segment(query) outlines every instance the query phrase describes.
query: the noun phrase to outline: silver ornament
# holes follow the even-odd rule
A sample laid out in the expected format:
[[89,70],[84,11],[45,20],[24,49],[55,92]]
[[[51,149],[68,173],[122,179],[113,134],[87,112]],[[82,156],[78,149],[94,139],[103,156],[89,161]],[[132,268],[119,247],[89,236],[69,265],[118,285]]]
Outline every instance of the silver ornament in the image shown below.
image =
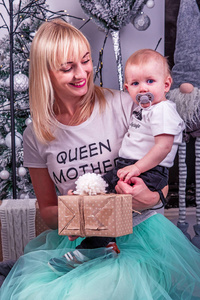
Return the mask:
[[[21,134],[17,132],[15,132],[15,144],[16,148],[20,148],[21,147],[23,138]],[[5,139],[5,143],[8,148],[11,148],[12,147],[11,136],[11,132],[10,132],[6,135]]]
[[22,74],[21,72],[15,75],[14,76],[14,90],[17,92],[22,92],[27,90],[29,86],[29,78],[24,74]]
[[31,122],[32,124],[32,121],[30,117],[26,119],[25,122],[26,126],[28,126]]
[[141,14],[133,19],[132,22],[132,23],[137,30],[142,31],[146,30],[150,25],[151,22],[149,17],[145,14],[142,11]]
[[5,111],[10,110],[10,101],[8,100],[6,100],[3,105],[3,110]]
[[[27,90],[29,86],[29,79],[26,75],[21,73],[20,71],[18,74],[14,75],[13,79],[14,81],[14,91],[17,92],[22,92]],[[8,87],[10,86],[10,77],[8,77],[5,82],[5,86]]]
[[146,4],[146,5],[148,8],[152,8],[156,5],[155,4],[154,0],[148,0]]
[[0,173],[0,178],[3,180],[7,180],[8,179],[10,174],[9,173],[8,171],[4,169],[4,171],[3,169]]
[[18,174],[20,177],[24,177],[25,176],[27,172],[25,168],[23,167],[19,167],[18,170]]

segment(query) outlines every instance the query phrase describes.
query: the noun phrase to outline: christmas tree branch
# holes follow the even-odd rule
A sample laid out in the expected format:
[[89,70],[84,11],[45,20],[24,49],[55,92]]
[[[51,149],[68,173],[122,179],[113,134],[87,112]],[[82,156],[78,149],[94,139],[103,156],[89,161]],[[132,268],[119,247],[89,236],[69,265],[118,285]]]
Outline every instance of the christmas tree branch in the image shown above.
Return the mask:
[[7,6],[4,0],[3,0],[1,4],[0,2],[0,5],[3,5],[6,10],[8,15],[9,15],[9,11]]
[[4,23],[4,25],[0,26],[0,30],[2,28],[6,28],[8,31],[9,33],[9,28],[2,14],[0,12],[0,17],[1,17]]

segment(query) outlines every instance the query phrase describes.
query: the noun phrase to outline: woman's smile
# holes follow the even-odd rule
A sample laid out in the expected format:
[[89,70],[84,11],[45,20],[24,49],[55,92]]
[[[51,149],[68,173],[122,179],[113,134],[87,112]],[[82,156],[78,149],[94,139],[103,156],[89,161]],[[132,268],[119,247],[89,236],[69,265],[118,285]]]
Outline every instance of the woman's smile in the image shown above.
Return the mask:
[[84,87],[86,83],[86,79],[84,79],[82,80],[74,83],[70,83],[70,85],[72,85],[74,87],[79,88]]

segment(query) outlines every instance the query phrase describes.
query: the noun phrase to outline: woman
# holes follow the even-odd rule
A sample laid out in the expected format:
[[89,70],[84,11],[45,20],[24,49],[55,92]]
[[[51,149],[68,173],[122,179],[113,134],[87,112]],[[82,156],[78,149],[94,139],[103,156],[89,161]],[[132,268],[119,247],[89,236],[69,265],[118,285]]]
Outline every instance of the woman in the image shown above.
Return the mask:
[[[30,105],[33,122],[26,130],[24,134],[24,163],[29,169],[34,188],[39,204],[41,215],[47,225],[53,229],[57,229],[57,200],[55,184],[61,194],[67,194],[69,189],[73,189],[75,180],[85,172],[104,173],[112,168],[117,157],[121,141],[127,129],[134,104],[129,95],[119,91],[111,91],[94,86],[92,72],[91,51],[87,40],[77,29],[61,20],[56,20],[43,23],[34,37],[31,49],[30,64]],[[48,266],[48,261],[53,257],[59,257],[73,249],[81,242],[80,238],[70,242],[68,237],[58,236],[57,230],[46,232],[29,243],[25,249],[26,254],[19,259],[2,286],[0,295],[2,299],[36,299],[40,300],[85,299],[92,300],[113,299],[117,300],[144,299],[193,299],[200,294],[200,253],[171,222],[152,210],[147,210],[142,219],[137,215],[133,220],[133,234],[117,238],[117,244],[121,252],[116,258],[103,259],[100,257],[83,264],[60,277],[55,274]],[[121,181],[116,187],[116,191],[120,193],[131,193],[133,197],[133,209],[142,210],[152,207],[160,201],[158,193],[150,191],[140,178],[132,178],[133,187]]]

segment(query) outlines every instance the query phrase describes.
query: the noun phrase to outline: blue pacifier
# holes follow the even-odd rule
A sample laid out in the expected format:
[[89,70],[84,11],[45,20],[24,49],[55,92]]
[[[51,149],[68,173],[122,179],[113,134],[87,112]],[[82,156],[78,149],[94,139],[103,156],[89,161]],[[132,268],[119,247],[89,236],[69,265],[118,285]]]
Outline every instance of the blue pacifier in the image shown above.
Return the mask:
[[142,94],[140,93],[136,95],[136,100],[139,104],[139,105],[141,108],[143,104],[145,104],[149,103],[149,106],[147,107],[150,107],[152,102],[154,98],[153,94],[149,92],[146,92],[148,93]]

